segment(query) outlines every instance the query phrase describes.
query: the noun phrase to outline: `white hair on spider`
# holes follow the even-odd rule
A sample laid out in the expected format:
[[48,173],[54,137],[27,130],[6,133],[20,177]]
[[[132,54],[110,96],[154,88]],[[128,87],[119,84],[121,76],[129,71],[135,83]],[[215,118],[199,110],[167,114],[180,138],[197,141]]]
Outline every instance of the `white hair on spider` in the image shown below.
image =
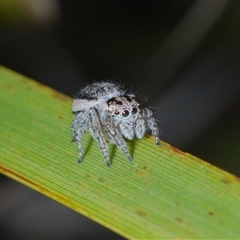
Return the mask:
[[74,118],[71,125],[71,129],[73,141],[77,141],[79,152],[78,163],[82,162],[83,154],[83,149],[81,141],[85,131],[89,130],[93,137],[97,140],[99,147],[107,166],[111,166],[107,148],[107,142],[110,142],[114,144],[122,151],[130,162],[132,159],[124,139],[132,140],[135,137],[142,139],[148,130],[154,138],[155,144],[159,146],[159,130],[155,119],[152,112],[149,108],[142,106],[135,98],[135,94],[126,92],[121,85],[114,82],[106,81],[92,83],[81,89],[74,100],[72,106],[72,111],[74,115]]

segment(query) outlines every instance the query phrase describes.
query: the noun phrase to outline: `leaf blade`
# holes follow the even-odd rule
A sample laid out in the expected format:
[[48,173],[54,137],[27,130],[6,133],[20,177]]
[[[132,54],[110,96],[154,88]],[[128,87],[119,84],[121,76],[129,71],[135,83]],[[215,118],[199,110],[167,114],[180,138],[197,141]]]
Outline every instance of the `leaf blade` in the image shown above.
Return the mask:
[[128,163],[122,153],[113,146],[109,146],[110,155],[113,160],[111,169],[106,167],[96,143],[88,133],[84,137],[83,145],[85,150],[84,161],[81,165],[76,165],[77,153],[77,146],[71,143],[70,124],[72,119],[71,112],[71,105],[72,99],[49,88],[4,68],[0,67],[0,80],[1,86],[0,93],[1,109],[0,132],[2,139],[0,146],[0,172],[60,202],[128,238],[222,238],[226,237],[236,238],[240,236],[239,223],[240,218],[239,199],[240,182],[238,178],[203,161],[191,155],[180,151],[163,142],[159,148],[155,146],[151,137],[147,137],[142,140],[136,140],[127,143],[133,156],[133,163]]

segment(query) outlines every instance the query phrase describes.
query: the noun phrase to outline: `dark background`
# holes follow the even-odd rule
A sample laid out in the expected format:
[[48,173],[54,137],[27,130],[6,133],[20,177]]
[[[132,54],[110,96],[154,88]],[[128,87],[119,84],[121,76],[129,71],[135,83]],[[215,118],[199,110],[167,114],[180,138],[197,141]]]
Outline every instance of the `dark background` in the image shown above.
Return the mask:
[[[79,1],[54,1],[0,2],[0,64],[19,72],[62,92],[70,96],[76,94],[80,87],[95,80],[110,79],[120,82],[137,93],[138,100],[151,107],[160,121],[161,139],[182,150],[188,152],[240,177],[240,6],[239,1],[133,1],[103,1],[99,0]],[[84,217],[32,190],[3,176],[0,176],[1,187],[0,222],[0,230],[2,238],[43,239],[121,239],[123,238]]]

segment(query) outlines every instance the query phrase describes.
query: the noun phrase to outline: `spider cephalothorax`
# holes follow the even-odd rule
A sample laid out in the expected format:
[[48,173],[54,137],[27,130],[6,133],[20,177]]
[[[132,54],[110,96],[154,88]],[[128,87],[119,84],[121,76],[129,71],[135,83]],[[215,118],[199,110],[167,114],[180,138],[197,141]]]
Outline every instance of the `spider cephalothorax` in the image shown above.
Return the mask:
[[107,165],[110,166],[109,156],[107,150],[107,142],[109,141],[117,146],[125,155],[130,162],[132,159],[127,147],[124,138],[131,140],[136,136],[141,139],[149,129],[155,140],[155,144],[159,146],[159,132],[156,121],[151,110],[149,108],[143,107],[140,103],[136,101],[134,94],[127,93],[121,86],[113,82],[98,82],[87,86],[81,90],[73,102],[72,110],[74,115],[74,119],[71,126],[73,140],[78,142],[79,154],[78,162],[82,162],[83,152],[81,141],[84,134],[85,130],[89,130],[94,138],[97,140],[99,147]]

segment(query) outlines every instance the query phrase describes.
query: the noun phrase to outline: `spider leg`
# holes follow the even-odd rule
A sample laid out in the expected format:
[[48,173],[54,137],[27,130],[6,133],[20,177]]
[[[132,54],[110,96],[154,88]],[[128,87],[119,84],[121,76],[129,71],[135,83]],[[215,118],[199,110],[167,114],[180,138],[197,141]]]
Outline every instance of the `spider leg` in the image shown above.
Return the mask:
[[97,111],[95,108],[92,108],[90,111],[90,125],[89,127],[92,134],[97,141],[101,152],[105,160],[107,166],[110,167],[111,165],[108,154],[107,150],[107,146],[106,141],[104,134],[102,130],[102,126],[100,121],[99,118]]
[[126,143],[123,138],[122,135],[118,129],[114,124],[111,118],[107,118],[109,119],[106,119],[106,123],[104,125],[105,130],[108,135],[110,138],[117,146],[125,155],[127,157],[128,161],[132,161],[132,158],[127,147]]
[[77,141],[76,136],[77,131],[79,128],[81,124],[82,126],[82,117],[84,113],[83,111],[75,113],[74,114],[74,118],[71,124],[71,128],[72,140],[73,142]]
[[83,136],[87,126],[88,122],[88,116],[85,111],[81,111],[75,115],[74,119],[72,122],[71,127],[72,137],[72,141],[77,141],[78,143],[79,154],[78,159],[78,163],[80,163],[82,162],[83,154],[83,148],[81,142],[81,140]]
[[159,140],[159,131],[155,118],[154,119],[152,111],[148,108],[144,108],[144,112],[147,120],[148,129],[149,128],[151,132],[151,134],[154,138],[155,142],[155,144],[159,146],[160,145]]

